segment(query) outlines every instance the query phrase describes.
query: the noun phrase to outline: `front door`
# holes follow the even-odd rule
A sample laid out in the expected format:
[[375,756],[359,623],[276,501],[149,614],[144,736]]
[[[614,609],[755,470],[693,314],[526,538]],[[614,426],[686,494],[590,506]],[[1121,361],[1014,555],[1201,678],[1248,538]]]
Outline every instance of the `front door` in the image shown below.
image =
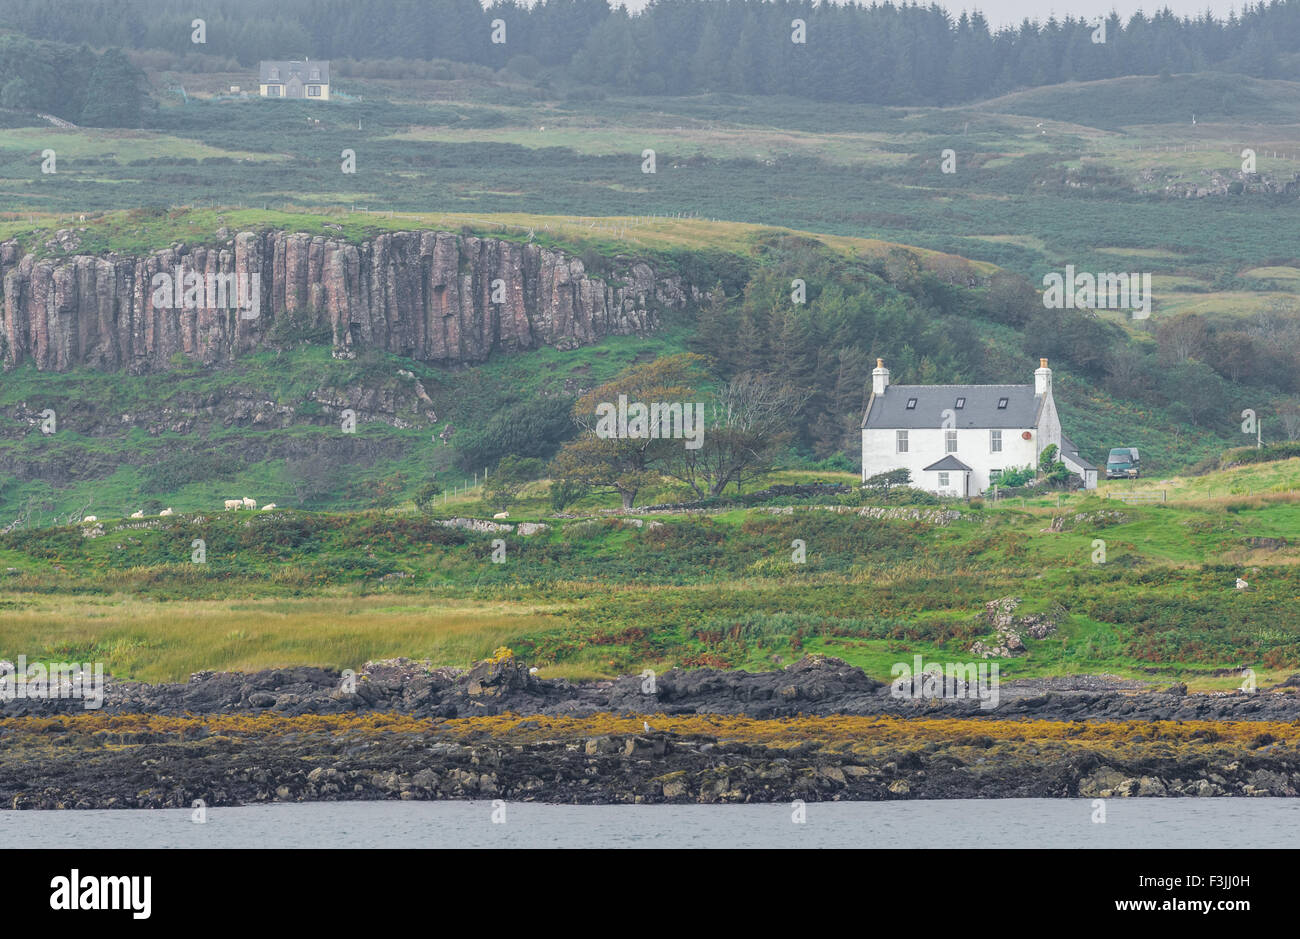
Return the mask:
[[303,82],[296,76],[292,76],[286,84],[286,97],[299,99],[303,98]]

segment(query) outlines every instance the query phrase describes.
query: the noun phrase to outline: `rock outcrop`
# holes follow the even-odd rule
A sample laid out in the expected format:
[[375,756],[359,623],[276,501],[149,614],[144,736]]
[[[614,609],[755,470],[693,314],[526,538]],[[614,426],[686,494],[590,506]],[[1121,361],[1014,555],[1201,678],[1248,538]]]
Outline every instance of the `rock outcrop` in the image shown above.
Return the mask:
[[[838,659],[813,653],[784,668],[764,673],[709,668],[665,670],[649,681],[644,672],[615,679],[578,682],[537,677],[513,657],[482,661],[469,671],[448,667],[434,668],[404,659],[366,663],[349,682],[338,671],[309,667],[273,669],[252,673],[196,672],[187,683],[148,684],[105,677],[102,713],[170,715],[269,712],[287,716],[393,712],[417,718],[461,718],[484,715],[711,714],[775,720],[803,715],[889,716],[981,720],[991,719],[1201,721],[1295,721],[1300,718],[1300,675],[1258,692],[1175,695],[1100,676],[1061,676],[1000,682],[1000,705],[988,710],[969,697],[898,698],[889,685]],[[85,702],[76,698],[22,697],[0,703],[0,718],[86,714]]]
[[995,629],[995,638],[990,644],[978,639],[971,647],[971,653],[985,658],[996,657],[1004,658],[1022,655],[1028,651],[1023,642],[1023,636],[1038,640],[1044,639],[1056,633],[1057,625],[1054,620],[1043,614],[1014,615],[1021,602],[1020,597],[1004,597],[986,603],[985,611],[980,620]]
[[[573,348],[613,334],[644,334],[656,328],[662,311],[682,309],[700,299],[699,292],[676,275],[659,273],[642,259],[622,258],[611,261],[608,276],[590,273],[580,259],[548,247],[440,231],[386,232],[360,244],[312,234],[267,231],[237,233],[218,245],[175,245],[145,256],[77,254],[78,242],[51,242],[49,256],[25,253],[15,240],[0,244],[0,359],[6,368],[31,359],[39,369],[61,371],[80,366],[137,372],[166,370],[177,353],[206,364],[220,364],[275,340],[278,334],[328,334],[338,355],[374,348],[422,361],[448,364],[482,362],[495,351],[518,351],[547,346]],[[257,288],[256,318],[242,318],[233,301],[213,306],[155,303],[156,275],[177,276],[228,277]]]

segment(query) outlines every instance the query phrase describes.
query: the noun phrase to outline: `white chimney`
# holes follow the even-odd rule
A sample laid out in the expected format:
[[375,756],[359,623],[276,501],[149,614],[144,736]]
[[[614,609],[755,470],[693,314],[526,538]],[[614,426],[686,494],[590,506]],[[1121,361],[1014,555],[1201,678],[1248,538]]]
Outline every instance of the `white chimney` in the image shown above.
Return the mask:
[[888,369],[883,366],[883,359],[878,358],[876,368],[872,371],[873,385],[873,395],[883,395],[889,384],[890,373]]
[[1051,393],[1052,379],[1052,373],[1049,367],[1047,358],[1040,358],[1040,367],[1034,371],[1035,385],[1035,395],[1039,396]]

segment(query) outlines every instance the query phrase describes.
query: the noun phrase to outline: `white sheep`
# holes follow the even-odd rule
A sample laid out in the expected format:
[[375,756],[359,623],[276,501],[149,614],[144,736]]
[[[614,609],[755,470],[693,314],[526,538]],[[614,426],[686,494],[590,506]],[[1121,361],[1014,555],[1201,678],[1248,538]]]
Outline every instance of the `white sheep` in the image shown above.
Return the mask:
[[98,521],[97,517],[92,515],[88,515],[82,519],[83,524],[88,523],[92,523]]
[[255,510],[257,507],[257,503],[252,499],[245,496],[242,500],[242,507]]
[[503,519],[509,517],[509,511],[505,511],[494,514],[493,519]]
[[262,507],[261,511],[270,511],[276,509],[277,507],[275,503],[269,503]]
[[169,507],[162,510],[159,514],[161,516],[170,516],[174,515],[173,508]]
[[134,519],[139,518],[143,518],[144,514],[143,510],[137,510],[136,512],[132,513],[130,517]]
[[236,510],[242,507],[242,501],[239,499],[228,499],[224,500],[224,510]]

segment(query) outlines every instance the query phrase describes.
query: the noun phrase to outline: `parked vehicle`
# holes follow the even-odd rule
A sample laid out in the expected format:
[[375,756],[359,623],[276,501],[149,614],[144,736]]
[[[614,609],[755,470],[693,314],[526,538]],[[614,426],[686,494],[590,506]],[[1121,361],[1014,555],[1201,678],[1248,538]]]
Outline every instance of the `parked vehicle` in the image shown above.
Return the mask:
[[1122,447],[1111,449],[1108,456],[1106,468],[1106,478],[1111,479],[1119,479],[1128,478],[1135,479],[1140,477],[1140,460],[1138,448]]

